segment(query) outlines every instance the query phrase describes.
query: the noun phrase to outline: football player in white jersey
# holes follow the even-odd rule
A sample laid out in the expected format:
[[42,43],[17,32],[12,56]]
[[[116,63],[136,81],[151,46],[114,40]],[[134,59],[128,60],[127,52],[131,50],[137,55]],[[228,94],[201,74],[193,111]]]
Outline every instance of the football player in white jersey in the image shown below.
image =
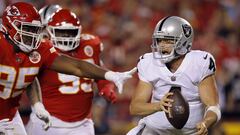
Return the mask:
[[[159,21],[155,28],[153,35],[152,53],[147,53],[141,56],[137,66],[139,79],[139,82],[132,99],[130,106],[130,113],[133,115],[144,116],[139,122],[138,126],[129,131],[127,135],[194,135],[192,134],[203,135],[208,134],[208,129],[218,122],[221,118],[221,114],[219,106],[219,101],[218,92],[215,79],[215,61],[212,55],[208,52],[197,50],[191,50],[194,35],[192,26],[185,19],[175,16],[169,16]],[[173,93],[168,92],[172,86],[176,86],[181,87],[181,93],[185,99],[189,104],[189,117],[187,122],[182,129],[176,129],[168,122],[165,112],[168,113],[167,107],[171,107],[173,101],[167,97]]]

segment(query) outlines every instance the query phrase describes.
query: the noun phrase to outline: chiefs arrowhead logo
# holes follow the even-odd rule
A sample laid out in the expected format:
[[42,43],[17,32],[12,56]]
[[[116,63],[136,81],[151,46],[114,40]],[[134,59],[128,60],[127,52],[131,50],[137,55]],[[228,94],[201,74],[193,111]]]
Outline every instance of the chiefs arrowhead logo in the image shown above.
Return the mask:
[[189,25],[185,24],[183,25],[182,26],[182,27],[184,34],[187,38],[191,36],[190,35],[192,34],[192,29]]
[[7,15],[10,16],[20,16],[20,13],[18,8],[14,6],[10,6],[12,7],[7,8]]

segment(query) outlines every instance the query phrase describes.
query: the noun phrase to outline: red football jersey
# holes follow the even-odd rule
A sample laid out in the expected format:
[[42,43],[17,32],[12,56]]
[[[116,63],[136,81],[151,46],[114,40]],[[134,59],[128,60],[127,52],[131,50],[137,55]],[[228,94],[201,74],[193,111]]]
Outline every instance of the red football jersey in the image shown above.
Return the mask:
[[0,31],[0,119],[8,118],[12,119],[14,116],[19,105],[19,101],[21,97],[23,90],[30,84],[31,84],[35,77],[43,68],[47,68],[51,65],[53,61],[58,55],[55,49],[47,42],[42,42],[38,49],[28,54],[21,52],[21,51],[16,53],[12,44],[10,40]]
[[[49,112],[52,115],[64,121],[71,122],[79,121],[87,117],[91,110],[93,95],[92,87],[93,81],[92,79],[84,78],[80,78],[72,75],[68,75],[49,70],[44,70],[46,71],[40,73],[38,77],[41,86],[43,103],[45,107]],[[86,34],[81,34],[80,45],[74,50],[68,52],[64,52],[64,54],[83,60],[90,62],[97,65],[100,65],[100,60],[99,56],[102,49],[102,44],[99,38],[92,35]]]

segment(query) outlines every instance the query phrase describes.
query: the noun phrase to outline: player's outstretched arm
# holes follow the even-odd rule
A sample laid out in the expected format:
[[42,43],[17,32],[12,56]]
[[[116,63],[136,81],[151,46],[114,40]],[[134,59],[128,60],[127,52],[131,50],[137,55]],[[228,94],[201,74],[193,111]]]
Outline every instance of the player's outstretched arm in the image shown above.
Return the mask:
[[40,87],[39,83],[37,78],[35,78],[32,84],[27,87],[26,92],[31,104],[33,105],[38,102],[41,102]]
[[50,68],[58,72],[68,74],[77,76],[81,77],[85,77],[95,79],[105,79],[114,82],[118,89],[119,93],[122,93],[123,85],[124,82],[128,79],[132,77],[132,73],[133,75],[136,71],[136,68],[132,69],[131,71],[125,72],[118,72],[108,71],[98,66],[85,61],[70,57],[71,56],[61,55],[55,59]]
[[105,79],[104,75],[108,71],[98,66],[85,61],[74,58],[63,54],[60,55],[60,56],[56,58],[51,66],[51,69],[55,70],[55,71],[67,74],[75,75],[80,77],[84,77],[96,79]]
[[220,120],[221,116],[221,114],[219,104],[219,98],[216,85],[215,75],[214,74],[207,77],[200,83],[199,88],[200,97],[203,103],[205,104],[206,108],[205,114],[203,120],[199,123],[197,125],[198,133],[199,135],[204,134],[208,132],[208,128],[212,126]]

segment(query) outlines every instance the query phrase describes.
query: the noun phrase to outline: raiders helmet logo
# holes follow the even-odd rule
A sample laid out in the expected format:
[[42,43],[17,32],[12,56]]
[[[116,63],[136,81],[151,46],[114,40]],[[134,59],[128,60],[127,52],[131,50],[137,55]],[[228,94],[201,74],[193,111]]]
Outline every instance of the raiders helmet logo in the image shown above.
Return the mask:
[[7,10],[7,15],[10,16],[20,16],[20,12],[17,7],[13,6],[11,7],[9,7],[5,10]]
[[190,37],[191,33],[192,35],[192,30],[190,26],[186,24],[182,25],[182,27],[185,37],[188,37],[186,38]]

